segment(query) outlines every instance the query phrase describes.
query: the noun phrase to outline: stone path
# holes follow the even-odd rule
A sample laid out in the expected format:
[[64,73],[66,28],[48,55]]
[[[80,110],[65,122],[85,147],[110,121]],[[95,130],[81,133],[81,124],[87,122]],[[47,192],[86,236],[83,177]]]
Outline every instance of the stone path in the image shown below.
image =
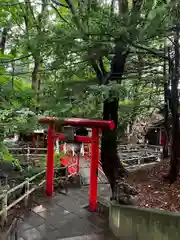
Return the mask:
[[[80,175],[82,179],[83,185],[87,185],[90,184],[90,161],[86,159],[83,157],[81,157],[80,160]],[[104,184],[108,182],[107,179],[104,174],[103,175],[99,169],[98,170],[98,183],[103,184]]]
[[[48,199],[43,197],[38,199],[38,206],[34,208],[30,211],[28,215],[24,216],[23,220],[18,224],[18,240],[84,240],[114,240],[115,238],[111,234],[108,228],[108,219],[106,219],[101,215],[97,213],[91,213],[86,210],[83,206],[88,203],[88,187],[83,187],[80,189],[70,189],[68,195],[58,194],[53,197]],[[101,186],[102,190],[106,187]]]

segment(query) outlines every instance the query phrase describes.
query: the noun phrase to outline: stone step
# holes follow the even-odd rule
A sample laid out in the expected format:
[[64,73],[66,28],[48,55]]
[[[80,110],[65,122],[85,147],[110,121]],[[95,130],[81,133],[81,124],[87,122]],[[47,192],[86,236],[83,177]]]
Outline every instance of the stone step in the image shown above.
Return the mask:
[[96,234],[84,235],[78,236],[67,238],[60,238],[57,240],[115,240],[116,238],[112,236],[109,236],[105,234],[100,233],[102,234]]

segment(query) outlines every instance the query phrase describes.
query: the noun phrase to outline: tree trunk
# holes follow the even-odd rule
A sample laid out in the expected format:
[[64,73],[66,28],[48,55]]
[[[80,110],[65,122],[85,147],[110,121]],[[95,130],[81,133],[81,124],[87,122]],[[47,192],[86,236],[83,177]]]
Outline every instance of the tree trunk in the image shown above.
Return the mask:
[[[123,166],[121,162],[118,154],[117,145],[117,133],[118,117],[118,113],[119,99],[109,92],[109,98],[104,101],[103,112],[103,120],[113,120],[116,128],[112,131],[102,131],[101,148],[101,161],[103,170],[110,184],[112,192],[112,199],[118,200],[119,203],[128,204],[132,203],[129,198],[129,195],[133,195],[138,193],[132,188],[121,180],[127,175],[127,170]],[[111,71],[106,82],[106,85],[110,81],[116,81],[121,82],[124,71],[125,64],[128,52],[121,48],[117,46],[115,49],[115,55],[112,60],[111,67]],[[118,183],[121,181],[121,184]]]
[[37,92],[38,84],[38,78],[37,74],[38,76],[39,66],[39,62],[36,58],[34,61],[34,68],[32,74],[32,83],[31,87],[32,85],[32,91],[33,89],[36,93]]
[[180,140],[179,127],[179,115],[178,111],[179,107],[178,85],[179,81],[179,67],[180,59],[179,40],[179,29],[180,28],[176,27],[176,31],[174,35],[174,49],[175,55],[174,64],[171,64],[170,66],[172,70],[171,83],[171,96],[170,107],[172,115],[172,138],[171,155],[170,166],[169,177],[170,183],[172,183],[177,180],[178,173],[179,173],[180,153],[180,149],[179,144]]
[[117,132],[118,112],[119,98],[113,98],[115,99],[105,100],[103,110],[103,120],[113,120],[115,124],[115,129],[112,131],[102,131],[101,146],[101,161],[103,170],[105,174],[109,181],[111,188],[112,192],[112,196],[115,190],[115,185],[116,181],[119,177],[123,178],[127,173],[122,164],[118,155],[117,146]]
[[165,139],[163,147],[163,157],[166,158],[169,156],[169,150],[168,152],[169,146],[169,133],[170,129],[169,122],[169,108],[168,95],[170,94],[168,94],[170,90],[169,91],[168,84],[166,83],[164,83],[164,103],[165,101],[164,108],[164,135]]
[[[170,92],[169,86],[170,84],[170,77],[168,77],[167,72],[167,61],[168,60],[164,59],[163,73],[164,83],[164,107],[163,111],[164,115],[164,138],[163,153],[163,158],[165,158],[169,157],[169,146],[170,138],[169,134],[170,132],[169,115],[169,108]],[[167,43],[165,39],[164,44],[164,54],[170,58],[170,50],[167,46]],[[169,69],[169,76],[171,76],[170,67]]]
[[32,90],[33,90],[35,94],[36,104],[37,104],[34,110],[34,111],[38,112],[39,108],[38,105],[39,101],[40,87],[40,79],[38,75],[39,70],[40,66],[40,62],[38,58],[34,58],[34,68],[32,74],[32,86],[31,84]]
[[8,30],[8,28],[4,27],[2,31],[2,34],[0,44],[1,54],[4,54],[5,50],[5,46],[7,38]]

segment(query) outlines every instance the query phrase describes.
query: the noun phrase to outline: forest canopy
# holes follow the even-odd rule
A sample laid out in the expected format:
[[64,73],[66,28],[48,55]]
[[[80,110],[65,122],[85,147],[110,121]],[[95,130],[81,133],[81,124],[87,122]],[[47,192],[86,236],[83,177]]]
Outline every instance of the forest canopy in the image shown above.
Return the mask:
[[[172,128],[178,130],[179,126],[178,114],[179,104],[178,96],[179,72],[179,1],[157,1],[127,0],[123,1],[117,0],[102,1],[94,0],[85,1],[59,0],[0,0],[0,27],[1,31],[0,44],[0,116],[1,140],[11,132],[17,132],[23,129],[33,129],[35,122],[27,116],[44,115],[67,117],[78,117],[112,119],[115,123],[117,128],[124,134],[128,126],[132,126],[133,122],[163,110],[164,118],[168,120],[168,114],[172,115]],[[104,135],[104,139],[110,138],[114,144],[114,152],[116,156],[116,147],[117,131],[113,131],[112,137]],[[174,140],[172,146],[173,152],[177,152],[177,145]],[[178,139],[177,133],[172,131],[172,139]],[[172,158],[172,162],[177,163],[177,153]]]

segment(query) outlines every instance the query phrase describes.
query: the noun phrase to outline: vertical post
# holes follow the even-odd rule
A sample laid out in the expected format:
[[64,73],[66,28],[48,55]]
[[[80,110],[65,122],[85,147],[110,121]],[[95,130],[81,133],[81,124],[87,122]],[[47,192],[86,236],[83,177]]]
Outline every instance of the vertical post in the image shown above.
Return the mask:
[[90,174],[90,189],[89,206],[89,210],[93,212],[96,211],[97,199],[97,184],[98,170],[99,152],[99,129],[97,128],[93,128],[92,131],[91,148],[91,157]]
[[30,186],[29,178],[26,178],[25,189],[26,196],[25,199],[25,207],[29,206],[28,205],[29,194]]
[[159,145],[163,144],[162,143],[162,129],[160,127],[159,132]]
[[41,138],[42,142],[42,148],[45,148],[44,143],[44,133],[43,133]]
[[78,172],[76,172],[78,176],[79,172],[80,166],[80,154],[79,153],[75,156],[77,160],[77,164],[76,162],[77,166],[76,164],[77,168],[76,171]]
[[3,193],[2,206],[3,213],[2,218],[2,225],[4,226],[6,224],[7,220],[7,210],[8,196],[8,191],[7,190],[3,190]]
[[29,166],[30,160],[30,148],[28,144],[27,153],[27,162]]
[[84,143],[82,143],[81,150],[82,151],[80,151],[82,156],[84,156]]
[[36,137],[34,133],[32,135],[32,143],[34,149],[36,146]]
[[54,133],[54,128],[51,124],[48,128],[47,144],[48,146],[47,156],[46,173],[46,195],[48,196],[52,196],[54,191],[53,181],[54,179]]
[[68,167],[66,167],[65,172],[65,192],[67,195],[68,191]]

